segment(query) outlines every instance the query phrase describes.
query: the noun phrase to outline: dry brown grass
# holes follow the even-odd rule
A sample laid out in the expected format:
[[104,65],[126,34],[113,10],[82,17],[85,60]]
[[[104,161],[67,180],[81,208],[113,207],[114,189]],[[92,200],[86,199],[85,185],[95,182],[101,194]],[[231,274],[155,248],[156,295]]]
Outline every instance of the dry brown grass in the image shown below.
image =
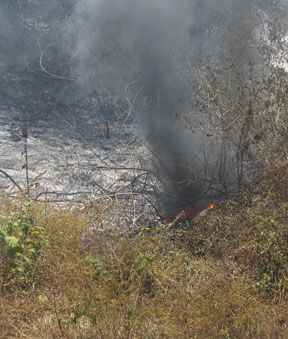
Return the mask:
[[[28,280],[21,279],[7,268],[7,253],[2,245],[1,272],[2,281],[0,301],[0,338],[11,338],[156,338],[288,338],[287,326],[288,314],[286,283],[288,259],[287,200],[287,162],[282,161],[267,170],[265,181],[251,192],[242,192],[190,227],[182,231],[173,230],[163,226],[157,230],[144,229],[137,237],[110,231],[105,234],[97,232],[97,223],[106,217],[99,208],[92,213],[75,208],[71,210],[57,208],[48,203],[32,204],[28,211],[35,217],[35,224],[41,231],[41,237],[45,239],[39,256],[33,263],[33,271]],[[20,199],[14,202],[3,196],[0,214],[10,215],[24,206],[26,202]],[[82,238],[89,233],[89,246],[85,245]],[[95,231],[91,233],[91,225],[95,226]]]
[[235,263],[240,270],[250,276],[255,282],[259,288],[278,298],[287,292],[288,284],[288,230],[287,226],[288,216],[288,161],[284,160],[273,164],[267,168],[263,182],[250,190],[240,192],[224,203],[207,218],[199,221],[194,227],[193,236],[188,236],[189,247],[193,255],[200,256],[211,256],[220,260],[228,259]]

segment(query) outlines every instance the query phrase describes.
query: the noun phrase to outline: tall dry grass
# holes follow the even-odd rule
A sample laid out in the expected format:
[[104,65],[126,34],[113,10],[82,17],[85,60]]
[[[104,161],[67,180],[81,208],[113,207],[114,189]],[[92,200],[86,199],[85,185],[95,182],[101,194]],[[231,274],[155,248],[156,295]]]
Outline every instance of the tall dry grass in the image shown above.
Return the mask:
[[[287,288],[286,281],[288,275],[287,186],[287,161],[282,161],[267,169],[265,181],[249,191],[239,193],[193,224],[173,229],[162,225],[156,230],[145,226],[137,236],[117,231],[98,232],[98,225],[107,217],[97,205],[93,212],[77,208],[67,209],[47,203],[33,203],[27,206],[27,202],[20,197],[13,201],[3,195],[1,202],[0,215],[10,216],[23,208],[34,217],[33,225],[38,231],[30,235],[32,245],[40,236],[43,241],[37,257],[27,272],[19,273],[11,265],[11,259],[2,240],[1,249],[0,338],[7,338],[163,338],[288,338]],[[1,229],[7,228],[7,219],[1,218]],[[22,266],[22,255],[15,264]],[[26,246],[28,238],[20,240]]]

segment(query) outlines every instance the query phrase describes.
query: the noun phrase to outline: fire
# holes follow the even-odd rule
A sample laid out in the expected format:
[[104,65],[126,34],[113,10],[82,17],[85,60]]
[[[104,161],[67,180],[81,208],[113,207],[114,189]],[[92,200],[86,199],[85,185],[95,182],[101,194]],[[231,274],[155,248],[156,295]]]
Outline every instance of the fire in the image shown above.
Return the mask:
[[195,211],[194,206],[185,206],[182,211],[183,218],[193,217],[192,216],[194,215]]
[[192,219],[197,216],[204,210],[210,210],[214,209],[216,205],[216,201],[211,202],[211,200],[210,199],[210,203],[204,207],[204,206],[201,208],[197,208],[193,205],[194,206],[190,206],[188,205],[183,207],[182,211],[176,216],[173,218],[169,218],[163,212],[163,217],[165,224],[169,224],[175,221],[176,220],[187,220],[188,218],[192,218]]

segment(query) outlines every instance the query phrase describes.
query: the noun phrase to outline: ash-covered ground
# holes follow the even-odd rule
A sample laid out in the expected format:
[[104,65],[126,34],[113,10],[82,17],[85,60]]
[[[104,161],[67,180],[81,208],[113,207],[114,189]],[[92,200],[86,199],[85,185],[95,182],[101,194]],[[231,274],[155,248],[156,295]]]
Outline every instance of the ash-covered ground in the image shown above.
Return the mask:
[[84,203],[106,200],[106,205],[120,205],[125,212],[117,223],[136,226],[145,219],[157,216],[156,195],[157,181],[149,166],[149,151],[139,136],[139,128],[129,117],[129,113],[122,108],[113,107],[107,98],[91,97],[68,101],[63,100],[63,82],[44,78],[36,74],[14,68],[8,70],[2,68],[0,92],[0,185],[8,195],[14,196],[20,191],[27,192],[27,184],[24,146],[26,141],[22,136],[22,127],[26,128],[28,132],[27,146],[28,160],[29,189],[34,199],[39,200],[48,199],[57,202],[73,201]]

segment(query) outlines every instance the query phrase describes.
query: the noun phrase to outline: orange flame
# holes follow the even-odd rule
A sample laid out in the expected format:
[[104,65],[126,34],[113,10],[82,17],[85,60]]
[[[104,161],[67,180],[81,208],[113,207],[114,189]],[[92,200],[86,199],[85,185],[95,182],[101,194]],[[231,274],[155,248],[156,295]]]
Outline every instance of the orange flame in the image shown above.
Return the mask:
[[[184,220],[188,218],[193,218],[203,211],[203,208],[201,209],[196,209],[195,206],[191,206],[187,205],[188,206],[185,206],[178,216],[174,218],[171,218],[167,217],[166,213],[163,213],[162,216],[166,225],[172,223],[175,219],[176,218],[179,220]],[[210,210],[214,209],[216,205],[216,201],[213,202],[212,203],[210,199],[210,203],[204,210]]]

